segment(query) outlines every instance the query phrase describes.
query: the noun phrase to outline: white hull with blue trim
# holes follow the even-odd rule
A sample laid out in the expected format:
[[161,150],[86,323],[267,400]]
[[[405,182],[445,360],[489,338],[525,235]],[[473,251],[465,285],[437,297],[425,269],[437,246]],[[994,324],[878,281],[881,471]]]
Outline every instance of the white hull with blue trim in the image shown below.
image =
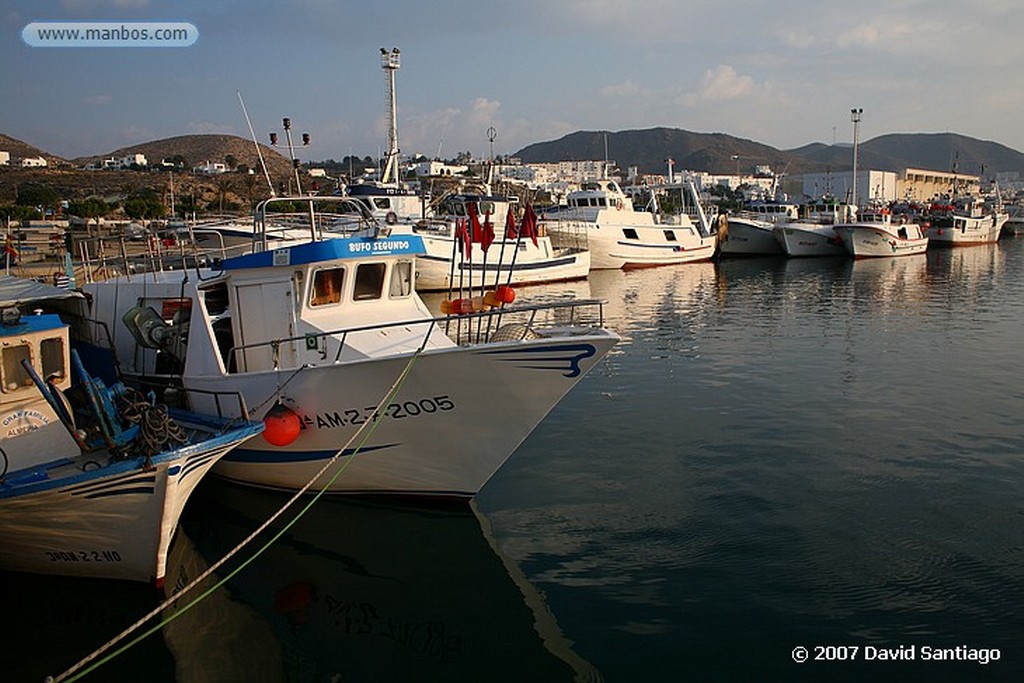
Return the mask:
[[[34,308],[38,302],[9,295],[25,288],[10,278],[0,284],[0,299],[6,307],[0,333],[0,457],[0,567],[8,570],[75,576],[163,582],[168,549],[182,511],[194,488],[223,455],[262,429],[260,423],[167,410],[117,384],[109,389],[86,369],[76,351],[69,351],[69,327],[54,313],[18,317],[18,307]],[[72,367],[78,379],[71,383]]]
[[[425,251],[421,236],[381,230],[357,235],[343,235],[224,260],[222,272],[150,274],[89,285],[94,315],[109,326],[126,374],[158,382],[169,355],[177,354],[178,377],[163,377],[197,389],[240,392],[258,419],[280,403],[297,419],[296,436],[273,444],[269,433],[219,462],[215,472],[233,480],[266,487],[298,490],[341,450],[346,452],[317,484],[333,492],[410,494],[467,497],[475,495],[560,399],[584,377],[619,339],[601,326],[601,302],[583,301],[481,310],[479,298],[462,300],[472,312],[435,319],[413,288],[414,261]],[[153,327],[188,326],[187,348],[176,350],[140,341],[122,322],[127,307],[153,308]],[[374,425],[353,439],[404,372],[406,376]],[[188,309],[189,317],[173,319],[170,312]]]

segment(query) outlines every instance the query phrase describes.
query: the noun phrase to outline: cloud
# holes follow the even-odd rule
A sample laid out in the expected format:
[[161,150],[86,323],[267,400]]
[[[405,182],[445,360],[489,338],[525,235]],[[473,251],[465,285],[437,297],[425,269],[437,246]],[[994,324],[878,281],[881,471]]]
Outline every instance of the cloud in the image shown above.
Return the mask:
[[104,106],[110,104],[112,100],[111,95],[98,93],[96,94],[90,95],[83,98],[83,102],[88,105],[99,106]]
[[617,84],[608,85],[601,88],[600,93],[606,97],[619,98],[626,98],[640,96],[643,92],[643,88],[631,80],[628,80]]
[[705,102],[718,102],[746,97],[752,94],[755,89],[755,82],[752,77],[738,74],[732,66],[726,65],[719,65],[714,68],[705,71],[696,92],[684,95],[678,99],[679,103],[691,106]]

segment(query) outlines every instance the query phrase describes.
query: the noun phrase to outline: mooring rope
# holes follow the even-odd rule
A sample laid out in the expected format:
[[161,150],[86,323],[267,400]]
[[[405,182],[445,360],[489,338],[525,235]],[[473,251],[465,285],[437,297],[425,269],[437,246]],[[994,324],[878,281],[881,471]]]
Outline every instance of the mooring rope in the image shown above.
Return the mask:
[[[256,559],[293,526],[316,502],[342,474],[368,440],[383,417],[383,412],[397,394],[427,344],[426,336],[422,345],[414,352],[398,377],[377,405],[372,418],[364,423],[352,436],[303,487],[294,494],[281,508],[219,560],[176,593],[98,649],[56,677],[46,677],[46,683],[58,683],[77,680],[115,658],[158,631],[198,604],[226,583]],[[98,661],[85,668],[91,662],[111,649],[198,585],[251,542],[313,486],[345,452],[363,431],[368,430],[345,462],[300,511],[271,538],[250,557],[216,583],[171,615]]]

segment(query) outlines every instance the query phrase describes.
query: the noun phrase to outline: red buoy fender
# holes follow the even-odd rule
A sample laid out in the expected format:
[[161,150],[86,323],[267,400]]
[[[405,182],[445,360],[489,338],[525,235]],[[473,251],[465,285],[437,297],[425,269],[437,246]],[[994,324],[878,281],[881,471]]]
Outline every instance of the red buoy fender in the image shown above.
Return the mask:
[[297,413],[283,404],[278,402],[267,412],[263,419],[265,428],[261,435],[269,443],[276,446],[285,446],[290,444],[298,437],[301,430],[301,422]]

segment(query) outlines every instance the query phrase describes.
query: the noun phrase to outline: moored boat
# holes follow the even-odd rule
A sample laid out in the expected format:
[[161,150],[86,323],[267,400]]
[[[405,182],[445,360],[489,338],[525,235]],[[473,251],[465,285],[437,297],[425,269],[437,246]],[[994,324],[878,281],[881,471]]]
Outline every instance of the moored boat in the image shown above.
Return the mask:
[[885,257],[902,256],[923,253],[927,248],[929,240],[917,222],[909,222],[905,216],[898,216],[894,219],[892,214],[887,208],[874,211],[866,211],[858,214],[856,222],[835,225],[834,229],[849,254],[856,258]]
[[554,219],[578,222],[586,226],[592,269],[635,268],[675,264],[712,259],[714,255],[718,236],[710,232],[706,225],[696,224],[685,214],[673,216],[671,222],[662,222],[657,212],[636,210],[631,199],[621,190],[616,181],[604,179],[583,182],[581,189],[567,194],[567,207],[547,217]]
[[[573,301],[532,306],[507,306],[499,288],[446,303],[450,316],[434,317],[413,289],[414,260],[425,252],[419,234],[395,234],[382,227],[318,239],[270,250],[261,230],[276,203],[291,201],[287,197],[265,200],[257,209],[257,251],[222,261],[220,271],[166,272],[89,284],[93,315],[109,326],[125,375],[143,383],[174,382],[189,388],[240,392],[257,417],[269,417],[278,427],[219,462],[215,472],[236,481],[281,489],[300,489],[336,457],[342,466],[325,485],[331,492],[404,494],[473,497],[542,419],[619,340],[601,325],[601,301]],[[345,198],[304,198],[306,205],[350,201]]]
[[834,229],[835,225],[845,219],[852,211],[851,207],[839,203],[829,198],[802,207],[802,217],[795,221],[780,223],[773,228],[773,234],[789,257],[807,257],[844,255],[846,251],[841,239]]
[[929,226],[926,231],[932,245],[954,247],[990,243],[998,241],[1002,230],[1009,217],[1000,205],[992,207],[986,206],[982,199],[973,197],[961,197],[950,201],[933,203],[929,210]]
[[[54,313],[21,316],[17,307],[7,307],[1,329],[2,372],[0,453],[3,457],[3,473],[0,482],[0,568],[46,574],[162,582],[165,574],[167,554],[179,517],[193,489],[220,458],[263,428],[243,417],[226,418],[171,409],[119,384],[108,387],[86,369],[76,350],[70,350],[69,327]],[[5,307],[16,303],[4,296]],[[244,405],[235,410],[243,415]]]

